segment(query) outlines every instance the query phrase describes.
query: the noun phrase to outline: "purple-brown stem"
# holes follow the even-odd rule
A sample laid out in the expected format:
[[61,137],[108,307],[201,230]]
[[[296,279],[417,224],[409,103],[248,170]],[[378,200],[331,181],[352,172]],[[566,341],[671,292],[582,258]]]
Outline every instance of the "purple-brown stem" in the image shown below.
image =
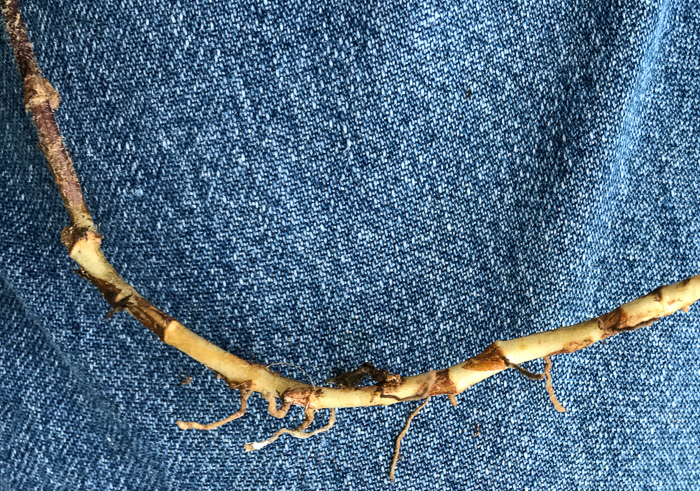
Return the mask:
[[31,112],[37,129],[41,148],[45,155],[49,166],[73,226],[94,230],[94,224],[88,210],[73,164],[65,146],[53,113],[58,106],[60,99],[58,93],[42,75],[35,58],[32,45],[22,18],[17,0],[4,0],[2,12],[19,71],[23,80],[25,108]]

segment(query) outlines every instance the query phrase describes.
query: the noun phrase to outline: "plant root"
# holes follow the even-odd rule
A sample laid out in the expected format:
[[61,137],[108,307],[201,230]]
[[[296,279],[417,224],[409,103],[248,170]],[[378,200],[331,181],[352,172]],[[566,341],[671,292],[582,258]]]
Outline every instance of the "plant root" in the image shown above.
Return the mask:
[[179,428],[185,430],[192,429],[209,431],[215,429],[239,418],[243,416],[247,409],[247,402],[252,392],[243,390],[242,389],[240,399],[240,406],[239,410],[228,417],[222,420],[208,424],[203,424],[191,421],[187,422],[178,420],[177,424]]
[[277,404],[277,398],[273,394],[267,393],[261,393],[262,397],[268,402],[268,412],[274,417],[278,419],[284,418],[288,412],[291,406],[291,401],[283,401],[282,405],[278,409]]
[[401,432],[397,438],[395,446],[394,456],[392,460],[390,472],[390,479],[393,483],[395,476],[395,474],[397,463],[400,457],[400,448],[402,440],[407,433],[409,429],[411,423],[413,419],[427,404],[432,397],[428,396],[421,405],[416,408],[411,414],[408,419],[404,428]]
[[543,358],[545,362],[544,374],[546,377],[546,389],[549,395],[550,399],[554,406],[556,410],[562,413],[566,412],[566,410],[561,404],[556,397],[553,387],[552,382],[552,378],[551,371],[552,365],[549,355]]
[[507,367],[515,369],[527,378],[534,381],[539,381],[545,379],[545,386],[551,401],[553,404],[556,410],[562,413],[566,412],[566,410],[557,399],[553,388],[551,371],[552,365],[551,360],[549,356],[544,356],[545,366],[543,373],[537,374],[529,371],[516,364],[510,362],[504,358],[504,362]]
[[524,376],[529,379],[535,381],[543,380],[545,377],[545,373],[539,374],[533,373],[528,370],[523,368],[519,365],[511,362],[504,358],[504,362],[507,367],[516,370]]
[[314,422],[316,409],[305,409],[304,414],[304,420],[300,426],[293,430],[285,428],[279,430],[266,440],[257,442],[245,443],[244,448],[246,452],[259,450],[272,443],[285,433],[297,438],[306,439],[326,431],[333,427],[336,421],[336,409],[332,408],[328,423],[322,427],[309,432],[304,431]]
[[[572,353],[615,335],[648,326],[678,311],[687,312],[690,306],[700,299],[700,274],[660,287],[607,313],[579,323],[508,340],[496,340],[482,352],[450,367],[412,376],[400,376],[366,363],[354,371],[338,376],[333,382],[339,387],[318,387],[281,376],[262,364],[247,361],[218,347],[195,333],[148,301],[118,273],[104,255],[101,246],[102,236],[89,211],[76,173],[54,116],[59,102],[59,94],[40,73],[17,0],[1,0],[5,25],[23,83],[25,108],[32,113],[39,141],[71,223],[61,231],[61,240],[69,255],[78,265],[77,274],[91,282],[111,306],[107,318],[121,311],[127,312],[164,342],[208,367],[225,380],[231,389],[241,389],[241,409],[229,418],[209,425],[179,422],[189,428],[211,429],[241,416],[245,411],[248,393],[257,392],[268,402],[268,411],[276,418],[284,417],[292,405],[303,407],[305,420],[297,430],[281,430],[268,440],[246,445],[248,451],[262,448],[286,432],[298,438],[307,438],[331,428],[335,422],[335,409],[343,407],[385,406],[411,400],[426,399],[410,417],[398,439],[391,474],[393,479],[401,441],[412,419],[427,403],[431,396],[446,395],[455,404],[454,396],[510,367],[533,380],[546,379],[547,390],[557,410],[564,410],[554,396],[548,357],[558,354]],[[306,432],[317,409],[332,409],[328,424],[318,430]],[[545,358],[545,374],[535,374],[522,368],[520,364],[540,358]],[[359,386],[366,375],[374,379],[375,384],[367,387]]]

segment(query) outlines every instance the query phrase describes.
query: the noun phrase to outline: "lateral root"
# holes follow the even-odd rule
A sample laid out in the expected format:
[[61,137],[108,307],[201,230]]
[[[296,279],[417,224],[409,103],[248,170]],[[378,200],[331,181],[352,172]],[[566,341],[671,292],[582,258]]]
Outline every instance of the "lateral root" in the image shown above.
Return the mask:
[[503,361],[508,368],[515,369],[524,376],[529,379],[535,381],[543,380],[545,377],[544,373],[540,374],[534,373],[526,369],[515,363],[511,363],[508,359],[504,357]]
[[242,390],[240,398],[241,407],[234,413],[228,417],[222,420],[207,424],[203,424],[191,421],[187,422],[178,420],[177,425],[184,430],[192,429],[203,430],[211,430],[215,429],[241,417],[245,414],[247,407],[247,402],[252,392]]
[[307,408],[304,412],[304,419],[300,426],[295,429],[290,429],[284,428],[277,431],[269,438],[263,441],[247,443],[243,446],[246,452],[259,450],[274,442],[282,435],[287,434],[297,438],[304,439],[309,438],[323,432],[327,431],[334,426],[336,419],[336,409],[332,408],[328,423],[322,427],[312,431],[306,431],[313,422],[315,417],[316,410]]
[[432,396],[428,396],[411,414],[408,419],[405,426],[401,432],[398,436],[396,441],[394,455],[392,461],[390,472],[390,478],[392,482],[394,481],[396,468],[398,461],[400,458],[400,448],[402,440],[407,433],[410,427],[411,423],[413,419],[427,404]]
[[283,400],[282,404],[278,409],[277,404],[277,398],[273,394],[267,393],[261,393],[262,397],[268,402],[268,412],[274,417],[278,419],[284,418],[289,410],[291,406],[291,402],[287,400]]
[[549,395],[550,399],[554,406],[556,410],[562,413],[566,412],[566,410],[557,399],[553,388],[551,370],[552,364],[549,356],[543,358],[545,362],[544,374],[546,378],[546,389]]

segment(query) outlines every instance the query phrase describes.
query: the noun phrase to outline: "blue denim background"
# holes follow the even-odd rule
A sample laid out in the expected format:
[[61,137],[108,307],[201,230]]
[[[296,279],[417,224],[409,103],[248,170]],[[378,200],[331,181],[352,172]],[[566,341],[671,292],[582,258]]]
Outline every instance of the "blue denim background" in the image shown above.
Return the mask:
[[[659,286],[700,272],[700,6],[694,1],[591,1],[289,2],[23,0],[23,10],[42,71],[63,96],[57,117],[96,220],[102,223],[107,257],[143,294],[198,333],[238,355],[262,363],[286,362],[301,366],[316,383],[368,360],[404,375],[445,367],[479,352],[490,343],[594,317]],[[298,409],[281,422],[269,416],[257,396],[245,417],[214,432],[182,432],[176,419],[216,420],[236,410],[238,398],[204,368],[163,343],[125,314],[101,323],[108,307],[91,285],[76,276],[58,235],[68,220],[36,142],[36,132],[22,106],[21,84],[5,34],[1,36],[0,69],[0,210],[0,322],[0,487],[11,489],[361,489],[386,487],[394,440],[416,402],[386,408],[342,410],[333,431],[303,442],[286,436],[260,452],[245,454],[241,446],[301,421]],[[403,445],[394,489],[697,489],[700,476],[700,311],[697,307],[647,328],[554,360],[554,385],[568,413],[555,412],[543,387],[510,370],[466,391],[457,408],[436,397],[416,419]],[[301,371],[280,365],[280,372],[304,379]]]

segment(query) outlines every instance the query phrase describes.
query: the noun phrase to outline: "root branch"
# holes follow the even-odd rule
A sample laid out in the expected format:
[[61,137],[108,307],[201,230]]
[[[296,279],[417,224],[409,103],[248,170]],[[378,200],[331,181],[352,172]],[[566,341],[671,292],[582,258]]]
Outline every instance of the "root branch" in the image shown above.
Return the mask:
[[301,425],[294,430],[285,428],[277,431],[268,439],[263,441],[247,443],[244,447],[245,451],[247,452],[259,450],[272,443],[285,433],[297,438],[305,439],[326,431],[333,427],[336,421],[336,409],[332,409],[328,423],[322,427],[312,431],[307,432],[306,429],[313,423],[316,411],[312,409],[306,409],[304,412],[305,418]]
[[391,481],[394,481],[396,468],[398,461],[400,457],[400,448],[402,440],[407,433],[409,429],[411,423],[414,417],[426,406],[430,399],[430,396],[428,396],[421,405],[417,407],[417,408],[409,417],[404,428],[399,435],[396,441],[395,448],[394,456],[392,462],[390,472],[390,477]]
[[543,380],[545,377],[545,373],[537,374],[523,368],[519,365],[511,362],[506,359],[503,360],[507,367],[516,370],[524,376],[529,379],[535,381]]
[[239,418],[245,414],[247,407],[247,402],[251,392],[247,391],[241,391],[241,406],[237,412],[222,420],[208,424],[203,424],[191,421],[187,422],[178,420],[177,425],[184,430],[192,429],[203,430],[212,430],[224,425]]
[[549,395],[550,399],[554,406],[557,411],[562,412],[566,412],[566,410],[557,399],[553,388],[551,371],[552,365],[550,357],[544,357],[545,364],[544,373],[546,380],[546,388]]
[[291,402],[287,401],[283,401],[282,405],[278,409],[277,404],[277,399],[274,395],[267,393],[261,393],[262,397],[267,400],[268,404],[268,412],[274,417],[280,419],[285,417],[291,406]]

